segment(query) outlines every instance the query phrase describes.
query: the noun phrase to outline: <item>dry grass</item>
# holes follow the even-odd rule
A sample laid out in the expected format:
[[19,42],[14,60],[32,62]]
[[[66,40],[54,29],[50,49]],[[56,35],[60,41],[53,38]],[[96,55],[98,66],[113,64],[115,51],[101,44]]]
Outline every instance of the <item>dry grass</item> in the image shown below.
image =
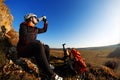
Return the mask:
[[[108,48],[104,48],[100,49],[102,48],[98,49],[99,48],[95,49],[97,48],[91,49],[87,48],[89,49],[78,49],[81,54],[84,59],[85,57],[85,62],[90,64],[99,65],[104,65],[105,63],[105,62],[109,61],[113,61],[117,62],[118,66],[115,70],[114,70],[116,74],[120,77],[120,58],[116,56],[112,57],[109,57],[109,55],[112,55],[110,54],[116,51],[116,48],[110,48],[112,47]],[[63,57],[63,50],[61,49],[62,50],[58,49],[60,50],[52,49],[51,50],[51,55],[59,57]]]
[[[116,48],[97,48],[89,49],[91,48],[88,48],[84,49],[78,49],[81,54],[84,59],[85,57],[85,62],[91,64],[92,67],[87,67],[88,72],[91,69],[95,72],[95,74],[99,71],[102,70],[101,72],[105,71],[104,72],[104,73],[109,72],[111,74],[112,74],[116,75],[116,72],[118,76],[120,79],[120,61],[119,52],[120,48],[119,50],[118,47],[116,51]],[[3,74],[2,70],[2,66],[6,63],[6,58],[4,53],[6,52],[7,48],[7,46],[9,46],[6,42],[5,40],[4,44],[2,43],[0,43],[1,46],[0,51],[0,63],[1,61],[0,65],[1,69],[0,68],[0,79],[5,80],[14,80],[12,79],[17,80],[21,80],[22,77],[22,80],[27,80],[28,77],[29,79],[30,80],[39,80],[32,74],[30,74],[23,71],[21,74],[16,74],[16,71],[21,70],[23,69],[19,68],[21,69],[17,69],[17,67],[15,66],[8,67],[11,65],[7,64],[5,65],[8,65],[7,71],[11,70],[11,73],[8,75],[4,75],[7,73]],[[60,59],[62,58],[64,54],[62,49],[52,49],[50,50],[51,56],[55,56],[55,58],[49,62],[52,62],[53,65],[58,66],[57,71],[61,71],[59,72],[63,74],[61,75],[65,75],[69,77],[65,77],[64,76],[65,80],[81,80],[80,77],[80,75],[70,76],[72,75],[66,75],[68,72],[68,74],[71,73],[69,69],[68,69],[69,67],[64,69],[64,68],[62,70],[62,67],[65,67],[65,66],[60,65],[63,64],[63,60]],[[99,76],[95,77],[97,76],[91,73],[90,71],[89,74],[86,76],[90,78],[88,79],[82,79],[85,80],[113,80],[111,79],[104,79],[107,77],[103,76],[102,72]],[[106,61],[107,62],[108,61],[114,61],[118,63],[118,68],[117,68],[113,71],[110,70],[112,69],[109,69],[104,66],[101,65],[104,65]],[[115,57],[113,57],[109,56],[111,55]],[[112,79],[115,80],[119,80],[117,79]],[[105,75],[108,76],[108,75],[109,74]],[[117,52],[117,55],[116,53]],[[58,59],[55,59],[56,58]],[[56,63],[58,64],[55,64]],[[115,74],[114,73],[115,71]]]

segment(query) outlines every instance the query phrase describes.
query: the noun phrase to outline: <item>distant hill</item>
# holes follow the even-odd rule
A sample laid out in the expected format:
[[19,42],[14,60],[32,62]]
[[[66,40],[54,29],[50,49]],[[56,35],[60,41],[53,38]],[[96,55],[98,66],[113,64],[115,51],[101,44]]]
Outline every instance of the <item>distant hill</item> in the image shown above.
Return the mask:
[[113,58],[113,57],[117,57],[120,58],[120,44],[112,46],[116,49],[114,51],[108,55],[108,57]]
[[96,47],[92,47],[80,48],[77,49],[94,49],[96,50],[99,49],[97,50],[101,49],[105,49],[116,48],[120,48],[120,44],[117,44],[113,45],[104,46]]
[[[107,56],[110,58],[116,57],[120,57],[120,44],[117,44],[113,45],[106,46],[96,47],[90,47],[82,48],[78,48],[76,49],[81,51],[82,50],[97,50],[95,51],[99,50],[98,51],[100,50],[105,51],[103,50],[107,50],[109,55]],[[50,48],[53,50],[62,50],[62,48]]]
[[109,55],[106,57],[112,58],[116,57],[120,58],[120,44],[116,44],[116,45],[105,46],[101,47],[94,47],[82,48],[77,48],[80,50],[109,50]]

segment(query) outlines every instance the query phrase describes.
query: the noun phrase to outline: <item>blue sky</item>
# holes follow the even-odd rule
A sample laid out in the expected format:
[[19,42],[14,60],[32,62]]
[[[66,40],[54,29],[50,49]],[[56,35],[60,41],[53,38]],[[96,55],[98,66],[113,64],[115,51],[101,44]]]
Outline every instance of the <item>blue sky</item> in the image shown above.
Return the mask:
[[[25,1],[19,0],[5,0],[6,5],[9,7],[10,11],[14,17],[13,26],[13,28],[17,31],[19,31],[19,24],[24,21],[24,15],[28,13],[33,13],[40,17],[43,15],[47,16],[48,21],[49,23],[48,30],[47,32],[42,34],[38,34],[38,39],[47,44],[52,48],[58,48],[62,47],[63,42],[64,43],[68,44],[65,46],[70,47],[77,47],[75,48],[82,47],[90,47],[103,46],[115,44],[120,43],[120,0],[23,0]],[[43,23],[41,21],[37,26],[41,28],[43,27]]]

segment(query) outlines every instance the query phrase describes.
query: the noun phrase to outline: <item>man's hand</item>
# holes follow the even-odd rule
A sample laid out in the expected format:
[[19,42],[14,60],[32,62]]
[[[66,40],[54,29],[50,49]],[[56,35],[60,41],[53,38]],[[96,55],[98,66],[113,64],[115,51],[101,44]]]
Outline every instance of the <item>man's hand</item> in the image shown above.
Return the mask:
[[46,22],[47,21],[46,16],[43,16],[43,21]]
[[43,17],[38,18],[39,22],[42,21],[46,22],[47,21],[46,16],[41,16]]

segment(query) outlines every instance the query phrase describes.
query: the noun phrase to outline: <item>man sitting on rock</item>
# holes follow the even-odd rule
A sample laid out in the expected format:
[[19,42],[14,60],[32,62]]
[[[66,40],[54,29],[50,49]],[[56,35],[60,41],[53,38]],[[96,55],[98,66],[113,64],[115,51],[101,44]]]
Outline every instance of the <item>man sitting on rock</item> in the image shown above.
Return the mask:
[[[48,24],[48,20],[47,22],[46,16],[44,16],[38,19],[36,15],[31,13],[29,14],[28,14],[24,16],[25,22],[23,22],[20,24],[19,35],[19,41],[17,47],[18,55],[21,57],[35,57],[35,59],[37,63],[37,65],[40,71],[42,71],[43,74],[47,75],[48,79],[49,80],[62,80],[62,77],[60,77],[56,74],[53,71],[50,67],[48,60],[49,56],[49,47],[48,45],[44,45],[41,41],[37,40],[36,41],[37,34],[46,32],[47,30]],[[41,19],[44,23],[44,24],[43,28],[39,28],[35,26]]]

